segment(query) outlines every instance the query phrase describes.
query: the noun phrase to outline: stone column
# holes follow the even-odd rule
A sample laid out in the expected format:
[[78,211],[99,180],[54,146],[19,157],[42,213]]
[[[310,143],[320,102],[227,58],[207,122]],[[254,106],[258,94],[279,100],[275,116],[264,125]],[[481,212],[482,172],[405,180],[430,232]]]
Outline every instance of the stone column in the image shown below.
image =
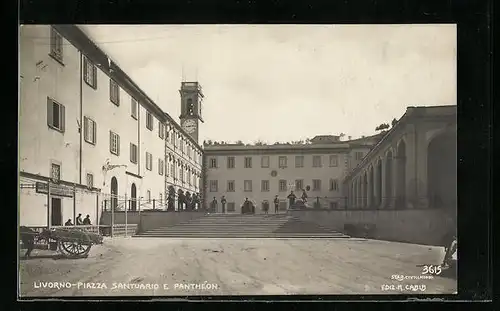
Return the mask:
[[386,176],[386,179],[390,179],[390,189],[387,189],[386,207],[389,209],[395,209],[396,189],[397,166],[397,162],[393,153],[390,163],[385,165],[390,165],[390,176]]
[[426,138],[426,131],[425,124],[420,124],[417,126],[415,147],[416,151],[415,155],[417,164],[416,165],[416,177],[417,183],[416,187],[417,197],[417,208],[429,208],[428,191],[428,179],[427,175],[428,171],[427,163],[428,153],[428,146]]
[[380,182],[380,177],[381,171],[380,173],[379,168],[378,161],[376,161],[374,172],[374,194],[373,199],[374,197],[374,202],[373,207],[377,209],[381,208],[380,207],[380,191],[381,187]]
[[387,200],[386,195],[386,158],[384,157],[381,161],[381,168],[379,173],[381,174],[381,182],[380,187],[381,191],[381,195],[379,208],[382,209],[386,207]]
[[361,182],[361,200],[362,198],[361,208],[366,208],[367,204],[367,185],[364,177],[365,175],[366,174],[362,173]]
[[371,168],[369,168],[367,174],[367,195],[366,206],[368,209],[372,208],[373,200],[373,167]]
[[405,137],[406,144],[405,163],[405,195],[406,197],[405,208],[415,208],[417,204],[418,192],[417,188],[418,186],[418,180],[416,172],[417,170],[416,143],[416,128],[415,124],[408,124],[406,129],[407,133]]

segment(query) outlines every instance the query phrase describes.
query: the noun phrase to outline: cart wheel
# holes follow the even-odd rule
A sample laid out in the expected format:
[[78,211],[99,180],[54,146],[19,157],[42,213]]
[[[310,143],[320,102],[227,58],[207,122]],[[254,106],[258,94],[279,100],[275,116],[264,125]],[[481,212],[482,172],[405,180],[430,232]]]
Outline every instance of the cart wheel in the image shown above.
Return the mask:
[[77,241],[60,240],[58,244],[59,244],[59,249],[62,254],[69,257],[82,257],[88,254],[91,248],[91,244],[89,243],[84,243]]

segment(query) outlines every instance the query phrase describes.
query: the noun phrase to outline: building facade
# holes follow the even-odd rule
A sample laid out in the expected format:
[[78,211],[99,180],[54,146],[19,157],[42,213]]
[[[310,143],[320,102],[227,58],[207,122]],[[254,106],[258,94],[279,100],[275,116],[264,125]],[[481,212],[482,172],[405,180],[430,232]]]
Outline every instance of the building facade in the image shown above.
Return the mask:
[[345,142],[313,139],[311,144],[303,144],[251,145],[222,144],[204,146],[206,181],[206,194],[205,199],[208,204],[215,198],[218,202],[218,211],[221,211],[221,197],[225,196],[227,201],[226,212],[240,213],[242,204],[247,198],[256,205],[256,212],[262,213],[262,202],[267,200],[271,206],[276,194],[280,200],[280,209],[286,209],[288,205],[286,198],[292,190],[299,199],[305,189],[308,197],[307,201],[310,207],[338,209],[344,209],[347,203],[343,194],[343,185],[342,181],[351,168],[356,166],[377,140],[377,136]]
[[430,208],[448,208],[455,211],[457,204],[457,151],[456,143],[457,137],[456,106],[438,106],[434,107],[408,107],[405,113],[391,130],[387,132],[380,141],[344,179],[344,188],[348,203],[352,208],[369,209],[395,209]]
[[[90,215],[92,222],[98,222],[102,210],[108,208],[135,210],[154,208],[165,209],[168,186],[192,192],[200,192],[202,149],[197,140],[197,131],[192,131],[192,123],[196,124],[201,118],[201,112],[189,117],[196,121],[190,123],[189,133],[168,114],[163,111],[133,82],[131,78],[75,25],[22,25],[20,33],[20,88],[19,121],[20,224],[34,226],[61,225],[68,219],[75,219],[75,214]],[[54,182],[51,186],[46,186],[48,181]],[[47,187],[52,189],[49,197]],[[181,99],[181,106],[187,104]]]

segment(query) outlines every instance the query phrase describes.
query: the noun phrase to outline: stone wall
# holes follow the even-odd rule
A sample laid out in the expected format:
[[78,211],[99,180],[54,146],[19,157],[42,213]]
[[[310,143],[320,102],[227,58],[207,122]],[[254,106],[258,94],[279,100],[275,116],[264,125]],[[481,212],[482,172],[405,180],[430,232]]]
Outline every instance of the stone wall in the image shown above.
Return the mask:
[[[200,211],[199,213],[195,211],[191,212],[151,211],[144,212],[132,211],[127,211],[127,224],[133,224],[137,225],[138,231],[141,232],[167,226],[175,225],[175,224],[188,221],[192,219],[203,217],[205,213]],[[114,213],[114,224],[125,224],[125,213],[121,211]],[[100,225],[111,225],[111,212],[103,212],[100,222]]]
[[457,225],[452,214],[443,209],[416,209],[414,210],[323,210],[289,211],[292,215],[302,220],[313,222],[322,226],[343,232],[346,224],[371,224],[376,226],[373,238],[385,240],[430,245],[440,245],[442,238],[449,228]]

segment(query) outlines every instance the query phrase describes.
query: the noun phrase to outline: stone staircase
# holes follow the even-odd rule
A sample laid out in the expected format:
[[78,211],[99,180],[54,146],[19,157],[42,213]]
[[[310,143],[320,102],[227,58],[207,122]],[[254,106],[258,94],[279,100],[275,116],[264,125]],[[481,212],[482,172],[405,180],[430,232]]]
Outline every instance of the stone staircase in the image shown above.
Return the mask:
[[343,234],[320,226],[313,223],[302,221],[289,215],[284,214],[254,215],[228,214],[211,214],[193,220],[151,230],[134,235],[134,237],[164,237],[187,238],[348,238],[349,236]]

